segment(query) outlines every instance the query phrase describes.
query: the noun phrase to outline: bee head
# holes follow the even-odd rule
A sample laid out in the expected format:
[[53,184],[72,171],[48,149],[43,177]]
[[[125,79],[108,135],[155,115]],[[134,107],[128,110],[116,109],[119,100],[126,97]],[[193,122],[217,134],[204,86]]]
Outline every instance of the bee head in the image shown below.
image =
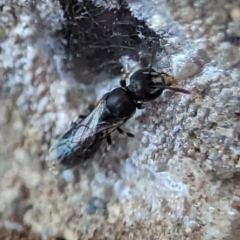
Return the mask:
[[135,100],[138,101],[146,102],[151,101],[157,98],[161,95],[163,91],[167,89],[187,94],[189,94],[189,91],[183,89],[171,87],[170,86],[174,85],[178,82],[177,81],[174,77],[166,73],[162,72],[156,72],[155,70],[147,68],[142,68],[144,69],[140,69],[133,73],[129,80],[130,83],[128,87],[132,93]]

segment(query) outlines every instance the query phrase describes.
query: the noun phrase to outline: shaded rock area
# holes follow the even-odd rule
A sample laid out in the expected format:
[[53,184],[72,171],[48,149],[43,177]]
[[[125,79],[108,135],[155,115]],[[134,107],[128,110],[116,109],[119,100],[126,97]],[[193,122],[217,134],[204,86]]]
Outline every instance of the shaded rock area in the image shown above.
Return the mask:
[[[70,1],[60,1],[66,20],[61,33],[66,40],[67,44],[66,51],[68,55],[68,65],[71,69],[71,66],[82,65],[83,61],[89,70],[91,70],[96,74],[104,70],[105,72],[114,73],[118,75],[122,67],[119,59],[121,56],[128,55],[137,61],[144,60],[144,56],[149,54],[152,40],[159,40],[159,35],[158,35],[146,25],[145,21],[133,17],[125,1],[116,1],[114,5],[111,1],[90,1],[84,0],[82,1],[72,0]],[[82,73],[78,70],[74,72],[83,82],[84,78],[79,75]],[[164,43],[164,36],[165,32],[162,29],[161,34],[161,39]],[[81,69],[85,69],[83,65]],[[70,70],[74,71],[74,67]],[[163,50],[164,46],[160,49]]]
[[[0,239],[63,239],[67,240],[84,239],[195,239],[221,239],[230,240],[239,239],[240,233],[240,85],[239,81],[240,47],[239,37],[240,7],[238,1],[199,1],[129,0],[125,2],[112,0],[76,1],[13,1],[0,1],[0,131]],[[99,161],[106,144],[85,165],[73,170],[65,171],[61,177],[56,177],[46,168],[44,160],[50,146],[69,126],[74,116],[88,113],[90,104],[95,104],[105,93],[119,84],[121,66],[125,67],[137,61],[144,65],[148,65],[151,55],[151,39],[159,40],[160,49],[157,55],[154,69],[171,73],[179,80],[178,86],[192,91],[190,96],[167,91],[157,100],[148,104],[145,110],[136,114],[124,127],[136,135],[134,139],[127,139],[114,133],[112,147],[103,160]],[[110,25],[116,15],[116,23],[129,26],[110,31]],[[110,47],[109,51],[104,51],[100,43]],[[109,38],[111,34],[117,39]]]

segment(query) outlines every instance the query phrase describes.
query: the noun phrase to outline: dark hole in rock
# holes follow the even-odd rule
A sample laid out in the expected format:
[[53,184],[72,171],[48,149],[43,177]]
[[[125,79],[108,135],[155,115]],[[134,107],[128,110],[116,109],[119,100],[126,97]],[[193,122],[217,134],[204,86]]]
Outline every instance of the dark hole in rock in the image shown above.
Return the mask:
[[[145,22],[137,19],[133,17],[125,1],[119,0],[118,3],[118,8],[108,9],[101,6],[97,6],[90,0],[84,0],[80,1],[74,0],[60,0],[60,3],[64,12],[66,21],[61,33],[66,40],[66,51],[68,55],[68,61],[67,65],[81,82],[88,82],[90,77],[89,73],[86,81],[81,73],[86,72],[86,69],[92,73],[96,74],[102,71],[115,75],[120,73],[122,66],[119,61],[120,56],[127,55],[136,61],[140,61],[144,64],[149,63],[151,52],[151,45],[153,40],[164,42],[163,34],[160,36],[146,26]],[[99,2],[95,0],[95,4]],[[163,49],[159,49],[159,51],[163,51]]]

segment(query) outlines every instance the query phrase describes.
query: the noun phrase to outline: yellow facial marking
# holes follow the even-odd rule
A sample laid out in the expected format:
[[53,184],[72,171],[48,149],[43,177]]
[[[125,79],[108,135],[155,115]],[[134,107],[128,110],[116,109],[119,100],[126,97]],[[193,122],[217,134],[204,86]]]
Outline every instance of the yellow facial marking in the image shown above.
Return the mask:
[[177,79],[170,75],[166,74],[162,74],[162,76],[167,86],[177,85]]

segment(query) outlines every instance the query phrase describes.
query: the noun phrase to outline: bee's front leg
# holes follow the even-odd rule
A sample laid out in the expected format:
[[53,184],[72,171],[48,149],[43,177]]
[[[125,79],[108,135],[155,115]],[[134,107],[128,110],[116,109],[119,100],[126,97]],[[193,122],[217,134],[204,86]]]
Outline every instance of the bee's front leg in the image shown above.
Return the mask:
[[139,109],[143,109],[147,106],[143,103],[141,102],[137,103],[136,102],[136,107]]
[[132,73],[136,67],[137,66],[134,66],[129,69],[128,70],[128,71],[122,74],[120,82],[121,87],[126,87],[127,83],[127,80]]

